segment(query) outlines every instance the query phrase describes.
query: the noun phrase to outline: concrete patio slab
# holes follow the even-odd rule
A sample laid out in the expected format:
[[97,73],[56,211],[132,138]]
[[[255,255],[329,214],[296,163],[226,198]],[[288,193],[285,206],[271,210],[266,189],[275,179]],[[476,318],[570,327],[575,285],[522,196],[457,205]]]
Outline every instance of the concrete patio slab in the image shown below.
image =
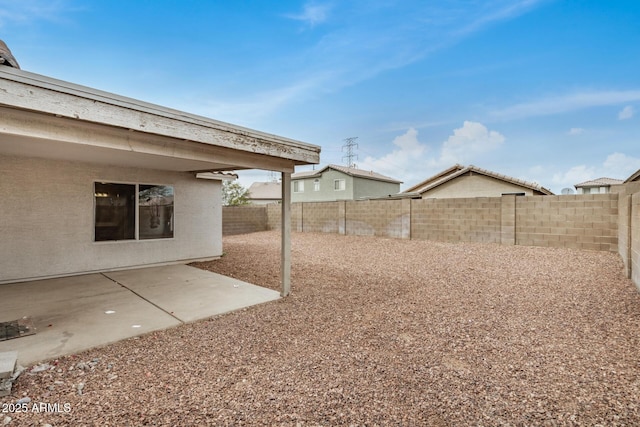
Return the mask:
[[15,369],[18,355],[16,351],[10,351],[6,352],[0,352],[0,380],[6,379],[11,377]]
[[279,293],[273,290],[254,285],[232,278],[185,265],[167,266],[105,273],[106,276],[129,289],[185,323],[205,318],[280,298]]
[[280,294],[273,290],[254,285],[229,277],[185,265],[169,265],[169,266],[120,271],[105,273],[106,276],[129,289],[185,323],[236,310],[280,298]]
[[153,331],[163,329],[279,298],[278,292],[184,265],[174,265],[58,278],[29,282],[0,285],[0,321],[9,321],[28,316],[36,329],[36,334],[0,342],[0,352],[18,351],[18,363],[25,365],[70,354]]

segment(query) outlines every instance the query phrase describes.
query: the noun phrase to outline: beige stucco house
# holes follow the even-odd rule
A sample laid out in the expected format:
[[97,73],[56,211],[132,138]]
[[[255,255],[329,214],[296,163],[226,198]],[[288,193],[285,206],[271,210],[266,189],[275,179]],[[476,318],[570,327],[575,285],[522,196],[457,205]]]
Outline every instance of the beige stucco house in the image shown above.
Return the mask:
[[280,182],[269,181],[271,182],[253,182],[248,189],[250,203],[254,205],[262,205],[274,203],[279,203],[281,199],[282,186]]
[[583,182],[575,185],[578,194],[603,194],[611,192],[611,187],[616,185],[620,185],[624,183],[623,180],[604,177],[603,177]]
[[407,189],[403,193],[409,195],[419,195],[423,198],[460,198],[483,197],[499,197],[506,194],[527,195],[553,195],[551,191],[537,184],[514,178],[471,165],[467,167],[457,164]]
[[[283,182],[289,184],[295,165],[318,164],[320,147],[257,131],[24,71],[6,62],[0,68],[0,232],[0,284],[92,272],[216,258],[222,255],[221,188],[218,172],[245,169],[261,169],[281,172]],[[288,293],[289,252],[290,185],[283,185],[283,208],[283,294]]]

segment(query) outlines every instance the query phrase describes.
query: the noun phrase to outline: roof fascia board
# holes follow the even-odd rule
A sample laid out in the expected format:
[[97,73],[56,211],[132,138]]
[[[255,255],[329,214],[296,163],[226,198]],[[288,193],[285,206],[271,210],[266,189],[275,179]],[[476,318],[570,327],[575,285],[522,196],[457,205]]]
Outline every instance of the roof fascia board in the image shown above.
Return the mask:
[[241,151],[189,141],[184,141],[116,128],[100,126],[91,123],[74,121],[63,117],[48,116],[32,112],[17,110],[0,106],[0,114],[2,118],[2,133],[16,136],[58,141],[77,145],[97,147],[121,151],[146,154],[227,165],[225,168],[216,168],[216,170],[255,169],[272,170],[291,173],[296,165],[290,160]]
[[121,96],[27,72],[3,66],[0,70],[0,79],[4,80],[3,89],[0,93],[0,103],[14,108],[36,111],[47,114],[169,137],[276,157],[293,160],[298,164],[319,164],[320,147],[302,142],[233,125]]

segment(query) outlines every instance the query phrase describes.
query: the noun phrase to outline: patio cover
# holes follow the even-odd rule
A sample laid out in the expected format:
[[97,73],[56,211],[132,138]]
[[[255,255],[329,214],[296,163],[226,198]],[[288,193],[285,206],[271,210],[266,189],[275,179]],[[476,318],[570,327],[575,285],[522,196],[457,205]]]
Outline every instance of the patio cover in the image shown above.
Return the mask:
[[119,165],[123,166],[198,173],[250,169],[262,169],[282,172],[282,296],[288,295],[290,288],[290,177],[297,165],[318,164],[320,147],[294,140],[249,129],[164,107],[31,73],[20,69],[2,66],[0,70],[0,117],[0,155],[10,155]]

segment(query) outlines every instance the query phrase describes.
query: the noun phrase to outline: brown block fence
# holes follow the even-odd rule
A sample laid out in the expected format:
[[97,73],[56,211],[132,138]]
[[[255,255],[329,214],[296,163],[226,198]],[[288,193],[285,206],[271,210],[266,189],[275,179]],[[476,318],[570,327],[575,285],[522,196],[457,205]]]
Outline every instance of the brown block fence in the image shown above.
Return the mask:
[[[627,275],[640,287],[640,182],[614,187],[613,193],[603,194],[549,196],[514,196],[444,199],[400,199],[297,203],[292,204],[292,231],[328,233],[456,242],[471,242],[584,249],[618,252],[622,257]],[[278,203],[264,206],[223,207],[223,235],[246,233],[280,228],[281,207]]]

